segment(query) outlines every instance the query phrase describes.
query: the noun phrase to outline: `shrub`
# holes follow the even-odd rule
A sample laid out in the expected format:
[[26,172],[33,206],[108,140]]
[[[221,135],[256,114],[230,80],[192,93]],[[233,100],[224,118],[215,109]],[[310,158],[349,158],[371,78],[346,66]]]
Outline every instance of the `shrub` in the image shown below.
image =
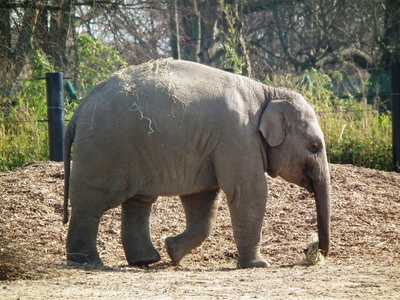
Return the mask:
[[79,59],[78,68],[79,72],[78,77],[79,84],[78,85],[79,90],[83,92],[83,96],[87,95],[99,83],[107,79],[118,69],[127,65],[121,58],[119,54],[111,47],[105,45],[99,40],[82,34],[77,40],[78,52],[78,61]]
[[41,51],[36,51],[30,61],[30,67],[25,71],[30,79],[25,80],[14,107],[11,107],[6,105],[2,106],[0,113],[0,134],[1,138],[0,149],[0,171],[6,171],[25,164],[34,160],[45,160],[48,156],[48,142],[47,125],[45,121],[47,118],[46,95],[46,88],[44,80],[37,80],[37,78],[44,78],[46,73],[54,71],[47,58]]
[[[25,71],[23,85],[13,107],[8,100],[3,100],[0,104],[0,171],[7,171],[32,161],[38,161],[47,160],[49,156],[48,141],[46,85],[45,80],[38,80],[38,78],[45,78],[47,72],[55,72],[49,60],[43,52],[39,50],[34,53],[30,61],[29,68]],[[78,67],[79,71],[76,80],[80,96],[77,103],[66,104],[66,119],[70,117],[83,97],[88,93],[100,82],[106,79],[116,70],[125,64],[115,50],[104,45],[99,41],[86,36],[81,36],[78,40],[78,52],[79,62]]]

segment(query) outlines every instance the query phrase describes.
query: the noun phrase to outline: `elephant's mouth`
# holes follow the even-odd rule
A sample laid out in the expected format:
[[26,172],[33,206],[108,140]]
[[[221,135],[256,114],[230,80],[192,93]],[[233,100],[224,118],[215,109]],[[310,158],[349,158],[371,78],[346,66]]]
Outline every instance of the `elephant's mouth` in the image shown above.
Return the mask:
[[315,189],[314,188],[313,180],[308,174],[307,170],[303,170],[302,174],[302,178],[300,183],[299,185],[307,190],[308,192],[313,193],[314,193]]
[[[313,179],[308,175],[306,170],[302,170],[302,171],[295,173],[297,172],[281,172],[275,176],[279,176],[278,175],[287,181],[296,184],[301,187],[305,188],[308,192],[313,193],[314,193],[315,189],[314,188]],[[267,173],[272,177],[274,177],[270,174],[272,173]]]
[[309,177],[305,177],[302,181],[302,182],[301,186],[305,188],[305,189],[311,193],[314,193],[314,188],[312,180]]

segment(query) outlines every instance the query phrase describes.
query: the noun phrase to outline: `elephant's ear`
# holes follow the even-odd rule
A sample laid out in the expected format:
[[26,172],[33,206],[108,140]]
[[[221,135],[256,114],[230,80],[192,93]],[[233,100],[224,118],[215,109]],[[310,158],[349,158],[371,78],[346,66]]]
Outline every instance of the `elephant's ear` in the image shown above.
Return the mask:
[[284,139],[286,134],[285,127],[285,107],[288,101],[276,100],[271,100],[268,104],[262,115],[258,128],[266,140],[269,146],[274,147],[278,146],[282,143]]

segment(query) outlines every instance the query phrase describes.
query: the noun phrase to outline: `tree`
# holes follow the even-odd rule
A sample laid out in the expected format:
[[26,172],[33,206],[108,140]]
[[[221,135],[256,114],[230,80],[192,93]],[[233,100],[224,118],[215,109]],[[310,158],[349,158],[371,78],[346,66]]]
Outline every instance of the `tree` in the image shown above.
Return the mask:
[[362,69],[371,69],[381,66],[386,66],[399,54],[399,33],[400,19],[399,10],[400,2],[395,0],[379,0],[373,1],[361,0],[336,1],[326,0],[306,0],[302,1],[287,0],[283,1],[269,1],[257,6],[248,5],[246,20],[248,22],[249,44],[255,46],[252,55],[252,62],[264,55],[266,62],[261,64],[263,69],[277,70],[282,69],[297,71],[313,68],[331,69],[348,62]]
[[382,36],[377,35],[377,42],[382,52],[380,63],[380,67],[387,67],[390,62],[394,61],[399,62],[400,60],[400,1],[396,0],[386,0],[379,6],[383,6],[384,11],[383,32]]
[[250,1],[240,0],[127,0],[123,1],[109,0],[96,1],[76,0],[0,0],[0,59],[5,62],[0,72],[3,79],[0,94],[9,97],[35,50],[40,49],[49,56],[51,62],[57,70],[71,76],[78,72],[77,40],[82,34],[86,34],[113,46],[129,64],[137,64],[152,59],[171,56],[207,64],[218,68],[233,67],[252,77],[263,80],[266,73],[301,71],[315,68],[330,71],[349,65],[368,70],[385,67],[392,61],[400,60],[400,0],[273,0],[269,1],[259,0]]
[[[1,33],[0,44],[0,58],[5,62],[1,76],[6,79],[6,86],[2,86],[2,96],[10,97],[16,79],[20,77],[35,49],[41,49],[52,58],[53,62],[57,68],[62,70],[66,69],[68,65],[67,42],[71,24],[72,0],[56,0],[48,1],[44,0],[32,1],[22,1],[0,0],[0,8],[2,13],[0,16],[0,29]],[[50,23],[48,20],[48,15],[50,15]]]
[[216,23],[221,17],[221,12],[219,2],[215,0],[174,0],[169,2],[170,33],[170,45],[173,58],[178,58],[200,62],[212,65],[217,52],[213,45],[215,41],[214,34],[214,27]]

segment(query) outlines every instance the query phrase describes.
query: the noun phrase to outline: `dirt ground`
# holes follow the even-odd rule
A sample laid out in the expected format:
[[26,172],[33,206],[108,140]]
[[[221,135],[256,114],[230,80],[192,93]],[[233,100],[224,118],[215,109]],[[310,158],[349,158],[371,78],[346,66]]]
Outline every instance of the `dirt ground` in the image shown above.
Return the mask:
[[181,233],[184,228],[184,214],[177,197],[162,197],[155,203],[151,221],[153,243],[160,252],[162,261],[147,268],[127,267],[120,239],[120,209],[110,210],[103,218],[97,244],[106,267],[96,268],[88,266],[76,267],[67,265],[65,255],[65,241],[68,227],[62,223],[63,169],[60,163],[46,162],[31,164],[12,172],[0,173],[0,299],[109,299],[115,297],[119,299],[234,299],[238,298],[309,299],[321,298],[328,299],[400,299],[400,174],[384,172],[345,165],[331,165],[332,191],[332,250],[323,265],[307,266],[303,264],[304,256],[303,252],[311,238],[317,231],[315,206],[313,195],[295,185],[267,177],[269,197],[264,219],[262,253],[271,263],[270,269],[236,270],[237,251],[233,241],[229,215],[224,195],[220,206],[217,226],[212,235],[201,246],[186,257],[178,267],[172,266],[164,248],[165,237]]

